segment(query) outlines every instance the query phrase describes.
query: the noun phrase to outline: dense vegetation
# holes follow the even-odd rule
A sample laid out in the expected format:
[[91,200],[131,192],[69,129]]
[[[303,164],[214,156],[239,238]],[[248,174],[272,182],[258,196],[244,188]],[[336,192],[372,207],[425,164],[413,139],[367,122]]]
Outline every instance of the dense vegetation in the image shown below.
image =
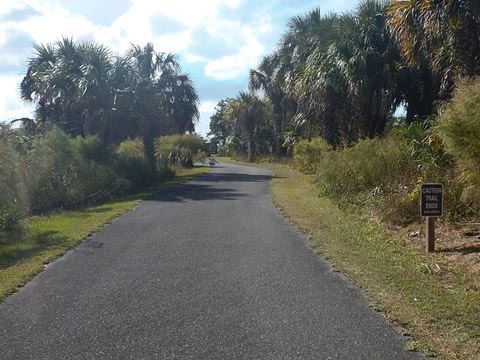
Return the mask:
[[[250,71],[250,94],[241,94],[236,98],[223,100],[218,104],[210,125],[212,138],[226,155],[247,154],[249,158],[265,155],[294,156],[296,164],[303,170],[316,175],[320,191],[341,201],[361,205],[372,204],[394,223],[407,223],[418,218],[418,185],[427,181],[444,182],[447,190],[448,215],[451,219],[474,215],[479,205],[480,176],[478,144],[480,123],[479,81],[474,78],[480,74],[480,7],[476,0],[408,1],[363,0],[351,13],[322,15],[319,9],[291,18],[276,50],[264,58],[256,69]],[[232,110],[240,107],[249,112],[239,115]],[[259,112],[253,103],[263,103],[263,111]],[[401,109],[405,116],[394,116]]]
[[[22,98],[37,105],[34,119],[22,118],[10,124],[0,125],[0,232],[16,230],[21,219],[31,214],[39,214],[58,209],[69,209],[97,202],[117,194],[123,194],[143,188],[171,175],[170,165],[191,166],[203,148],[203,140],[195,135],[183,135],[187,132],[192,133],[198,116],[198,97],[189,76],[183,73],[175,55],[156,52],[150,43],[144,47],[134,46],[122,56],[116,55],[103,46],[93,43],[76,43],[66,38],[51,45],[37,45],[21,85]],[[180,157],[183,161],[171,161]]]

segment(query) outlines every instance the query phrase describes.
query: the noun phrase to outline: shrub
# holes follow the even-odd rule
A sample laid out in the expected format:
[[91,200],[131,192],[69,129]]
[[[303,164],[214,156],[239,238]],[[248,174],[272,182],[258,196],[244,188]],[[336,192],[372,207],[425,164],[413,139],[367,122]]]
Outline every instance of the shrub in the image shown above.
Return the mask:
[[84,205],[108,197],[112,194],[118,193],[122,191],[122,185],[117,181],[118,177],[114,170],[112,165],[113,157],[110,147],[103,142],[96,136],[89,136],[85,138],[78,137],[72,141],[74,152],[73,166],[76,175],[72,184],[71,193],[72,199],[76,202],[72,205]]
[[3,231],[9,232],[14,230],[18,228],[21,218],[21,214],[16,205],[14,203],[0,206],[0,232]]
[[160,137],[156,142],[156,152],[157,158],[161,163],[167,161],[169,164],[184,167],[192,167],[195,161],[204,161],[207,155],[204,150],[205,142],[200,136],[193,134],[187,135],[173,135]]
[[54,129],[34,139],[31,152],[29,153],[27,162],[28,166],[27,170],[29,179],[29,183],[32,211],[35,213],[45,212],[52,209],[66,207],[72,205],[75,201],[72,195],[71,189],[76,177],[74,162],[75,158],[74,153],[74,148],[70,139],[67,135],[58,129]]
[[80,157],[75,160],[75,177],[72,182],[69,192],[71,197],[72,203],[68,206],[82,206],[93,203],[106,198],[113,194],[119,193],[123,191],[121,183],[119,184],[117,175],[112,167],[97,163],[98,162]]
[[143,150],[143,143],[141,139],[135,139],[131,140],[126,140],[119,144],[115,152],[118,156],[124,157],[135,158],[143,158],[144,151]]
[[152,184],[155,178],[147,161],[143,157],[143,146],[141,140],[126,140],[119,145],[116,150],[115,170],[120,179],[122,191],[127,192]]
[[[124,141],[113,151],[113,147],[102,142],[100,138],[93,136],[72,138],[57,128],[46,131],[32,138],[23,136],[20,131],[13,130],[6,126],[0,125],[0,231],[15,229],[21,218],[31,213],[37,214],[64,208],[71,208],[88,205],[105,199],[114,194],[124,194],[151,184],[156,180],[171,177],[172,173],[165,161],[159,161],[157,174],[153,174],[143,156],[141,142],[137,140]],[[190,140],[180,139],[181,150],[186,149],[185,143],[194,143]],[[194,151],[199,148],[190,146]]]
[[122,183],[118,179],[111,164],[113,156],[107,146],[97,137],[91,137],[71,139],[64,133],[58,129],[54,129],[34,139],[27,161],[32,209],[34,213],[41,213],[60,208],[70,208],[88,204],[106,198],[112,194],[122,191]]
[[480,205],[480,78],[475,79],[464,80],[459,83],[452,99],[449,103],[445,104],[441,110],[436,127],[436,132],[443,142],[446,150],[450,154],[456,159],[459,171],[459,180],[463,182],[465,186],[462,196],[465,201],[474,202]]
[[412,169],[408,167],[408,159],[406,159],[402,142],[397,136],[383,138],[367,139],[360,141],[352,147],[326,153],[319,169],[317,178],[324,192],[330,194],[352,194],[367,191],[372,191],[376,189],[377,193],[404,185],[412,181],[411,176]]
[[321,138],[315,138],[309,141],[303,139],[297,143],[294,148],[293,154],[294,162],[296,167],[303,172],[310,174],[316,173],[320,164],[322,159],[328,151],[331,151],[331,149]]
[[382,218],[388,222],[401,225],[419,219],[419,187],[422,182],[441,182],[445,184],[445,201],[452,217],[464,214],[465,209],[460,202],[458,194],[459,184],[455,181],[453,159],[445,153],[437,138],[421,124],[414,124],[404,127],[395,127],[387,136],[362,140],[350,147],[331,150],[320,140],[308,142],[303,140],[295,146],[294,159],[297,165],[302,171],[317,174],[316,178],[320,192],[337,200],[340,205],[368,206],[380,213]]
[[11,230],[17,227],[19,220],[28,213],[29,207],[28,194],[24,182],[25,176],[24,161],[15,149],[16,134],[7,127],[0,125],[0,230]]
[[82,159],[93,161],[99,163],[105,163],[111,160],[112,154],[109,146],[104,143],[99,137],[95,136],[88,136],[84,138],[79,136],[73,140],[73,145],[75,153]]

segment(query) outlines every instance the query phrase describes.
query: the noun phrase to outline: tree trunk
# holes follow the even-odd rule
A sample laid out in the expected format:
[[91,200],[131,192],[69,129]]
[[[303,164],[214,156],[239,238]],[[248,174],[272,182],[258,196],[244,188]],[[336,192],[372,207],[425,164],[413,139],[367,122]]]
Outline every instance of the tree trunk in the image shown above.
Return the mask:
[[252,160],[252,141],[253,143],[252,137],[251,135],[247,135],[247,151],[248,161],[251,162]]
[[148,164],[150,170],[154,177],[157,175],[156,160],[155,154],[154,137],[149,134],[144,134],[143,138],[144,156]]
[[273,151],[274,155],[278,156],[280,155],[281,147],[280,142],[282,115],[281,110],[282,112],[281,106],[277,105],[274,105],[273,110],[273,115],[274,119],[273,123],[274,137],[274,147]]

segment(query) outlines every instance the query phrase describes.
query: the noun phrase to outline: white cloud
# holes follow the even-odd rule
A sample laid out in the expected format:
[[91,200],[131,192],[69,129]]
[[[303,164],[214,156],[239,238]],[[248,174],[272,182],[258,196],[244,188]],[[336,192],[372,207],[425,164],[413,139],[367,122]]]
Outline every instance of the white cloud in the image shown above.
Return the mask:
[[[297,4],[279,1],[254,2],[242,0],[130,0],[131,6],[121,15],[113,21],[104,22],[107,26],[96,24],[83,15],[69,11],[64,0],[18,0],[12,1],[0,0],[0,14],[8,14],[13,10],[31,9],[37,16],[17,17],[16,21],[0,21],[0,46],[9,47],[8,42],[12,42],[12,35],[21,31],[27,40],[29,35],[35,42],[48,43],[56,41],[62,36],[68,36],[77,39],[91,39],[104,44],[119,53],[124,52],[133,42],[141,45],[152,41],[158,51],[174,52],[182,56],[195,70],[193,75],[199,76],[204,85],[210,81],[217,80],[226,82],[235,79],[244,79],[249,69],[255,67],[263,55],[270,50],[280,28],[274,25],[272,18],[274,13],[278,15],[284,9],[289,8],[288,15],[297,8]],[[12,99],[16,99],[18,106],[18,114],[28,113],[16,92],[18,84],[14,84],[0,73],[0,88],[14,87],[7,103],[5,99],[0,100],[0,120],[12,115]],[[3,51],[3,64],[16,66],[17,72],[26,65],[30,49],[24,46],[25,52],[21,54],[17,50]],[[202,103],[202,118],[208,119],[216,102],[211,101]],[[158,32],[161,23],[160,19],[171,20],[179,26],[174,30],[167,25]],[[339,0],[344,8],[353,0]],[[197,63],[203,70],[203,74],[199,73],[198,66],[191,63]]]
[[210,61],[205,68],[205,75],[212,77],[218,80],[229,80],[237,78],[245,74],[247,70],[254,67],[257,65],[260,58],[265,52],[265,48],[253,34],[251,28],[246,28],[242,31],[245,43],[241,46],[236,54],[221,57],[221,58]]
[[202,136],[206,136],[206,135],[209,131],[210,116],[214,113],[217,102],[209,100],[204,100],[206,101],[201,101],[199,108],[200,115],[200,119],[199,122],[196,127],[196,132]]
[[[133,43],[142,44],[153,42],[158,50],[178,53],[185,56],[188,62],[202,62],[213,61],[212,74],[216,78],[223,78],[225,71],[220,64],[216,64],[214,59],[209,59],[188,51],[192,34],[196,31],[202,30],[224,35],[228,39],[229,33],[233,35],[240,24],[223,18],[221,12],[225,10],[232,11],[240,5],[241,0],[205,0],[201,1],[175,0],[152,1],[148,0],[132,0],[132,6],[108,26],[97,25],[82,15],[73,13],[64,8],[60,0],[23,0],[15,2],[0,1],[0,14],[6,15],[15,10],[30,9],[39,15],[18,19],[14,21],[0,21],[0,45],[6,45],[6,41],[14,34],[21,32],[31,37],[33,42],[44,43],[50,43],[58,40],[63,36],[71,37],[75,39],[92,39],[108,46],[117,52],[123,52]],[[18,99],[18,84],[22,77],[0,76],[0,86],[2,90],[0,102],[0,119],[4,120],[19,116],[31,116],[31,109]],[[154,29],[155,23],[151,20],[158,14],[176,21],[185,26],[179,33],[166,33],[155,35]],[[28,50],[21,57],[16,51],[4,52],[3,62],[17,67],[21,64],[26,64]],[[214,74],[217,67],[222,73],[218,75]],[[252,43],[251,39],[246,39],[245,43]]]
[[199,111],[202,113],[207,113],[212,114],[214,111],[216,104],[217,106],[217,101],[205,100],[200,102]]
[[30,34],[35,41],[40,42],[51,42],[58,39],[61,35],[77,38],[92,33],[101,32],[101,27],[97,26],[82,16],[70,13],[59,5],[51,1],[39,0],[26,0],[22,2],[24,6],[28,6],[37,11],[41,16],[30,17],[22,21],[7,23],[0,25],[0,33],[4,34],[7,32],[18,31],[22,31]]
[[26,117],[32,117],[32,113],[35,108],[31,105],[27,104],[20,99],[20,85],[22,78],[21,76],[0,76],[0,121],[10,121],[17,118]]
[[184,53],[184,56],[187,62],[195,63],[198,62],[207,62],[208,60],[208,58],[199,55],[193,54],[187,51],[187,52]]
[[161,49],[161,51],[168,52],[179,53],[184,52],[190,42],[191,34],[189,31],[182,31],[181,33],[177,34],[160,36],[160,37],[156,39],[155,43],[156,43],[158,49]]

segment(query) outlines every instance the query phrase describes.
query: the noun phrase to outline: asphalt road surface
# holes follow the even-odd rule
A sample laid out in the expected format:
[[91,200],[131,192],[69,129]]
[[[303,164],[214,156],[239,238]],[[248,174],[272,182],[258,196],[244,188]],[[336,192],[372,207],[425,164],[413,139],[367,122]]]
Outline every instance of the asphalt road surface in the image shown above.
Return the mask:
[[0,359],[273,359],[421,359],[419,354],[403,350],[406,340],[387,324],[381,314],[371,310],[359,289],[331,269],[326,262],[313,253],[302,236],[286,223],[272,203],[268,194],[270,171],[246,166],[221,164],[208,174],[160,194],[105,227],[78,247],[48,266],[46,270],[0,305]]

